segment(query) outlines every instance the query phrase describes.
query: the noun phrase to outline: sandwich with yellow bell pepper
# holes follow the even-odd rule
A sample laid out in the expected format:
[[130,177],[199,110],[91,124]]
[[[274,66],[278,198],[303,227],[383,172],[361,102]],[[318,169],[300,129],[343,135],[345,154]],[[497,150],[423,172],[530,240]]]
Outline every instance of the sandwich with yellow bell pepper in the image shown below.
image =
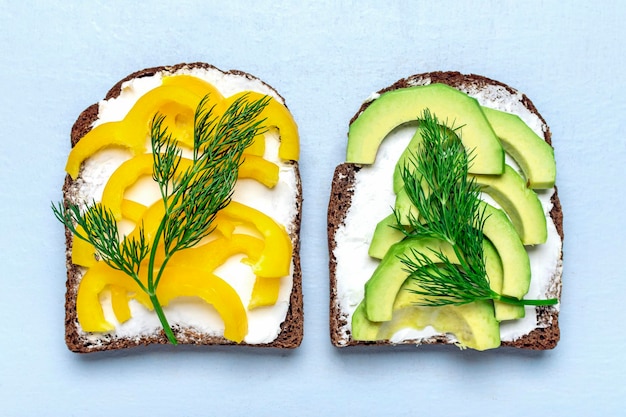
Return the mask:
[[252,75],[238,71],[222,71],[204,62],[146,69],[129,75],[115,85],[102,101],[85,109],[73,126],[62,203],[52,205],[55,216],[64,224],[67,249],[66,342],[70,350],[83,353],[158,343],[209,345],[219,344],[293,348],[299,346],[303,332],[302,286],[299,253],[299,236],[302,194],[298,167],[299,139],[297,126],[284,100],[273,88]]

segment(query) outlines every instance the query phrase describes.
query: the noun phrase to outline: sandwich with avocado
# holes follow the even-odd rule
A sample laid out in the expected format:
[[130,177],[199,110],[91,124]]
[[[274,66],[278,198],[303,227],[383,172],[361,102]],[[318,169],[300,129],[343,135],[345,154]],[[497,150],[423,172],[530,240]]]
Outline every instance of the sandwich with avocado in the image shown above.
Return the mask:
[[558,322],[561,289],[563,229],[562,214],[556,187],[556,166],[549,127],[527,96],[500,82],[476,75],[453,72],[433,72],[409,76],[370,96],[350,122],[346,161],[335,169],[328,211],[328,232],[330,283],[330,335],[334,346],[415,344],[451,344],[484,351],[504,346],[540,350],[554,348],[560,337]]

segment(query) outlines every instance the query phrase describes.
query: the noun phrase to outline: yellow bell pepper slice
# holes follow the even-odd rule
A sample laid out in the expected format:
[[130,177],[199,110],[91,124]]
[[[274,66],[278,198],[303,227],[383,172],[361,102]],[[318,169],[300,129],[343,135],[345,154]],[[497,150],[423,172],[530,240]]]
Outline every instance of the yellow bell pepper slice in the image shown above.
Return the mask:
[[213,101],[219,102],[223,100],[224,98],[220,91],[216,87],[200,78],[190,75],[181,74],[179,75],[174,75],[164,76],[162,79],[162,86],[171,86],[184,88],[193,92],[200,94],[201,96],[210,95]]
[[[195,111],[201,99],[208,93],[207,109],[215,105],[220,115],[230,105],[239,94],[224,100],[214,87],[202,81],[177,85],[173,80],[180,77],[166,77],[164,85],[155,88],[141,96],[122,121],[102,123],[91,130],[71,149],[66,166],[66,170],[74,180],[77,177],[82,163],[89,157],[105,147],[116,146],[128,149],[134,155],[146,152],[151,122],[157,113],[166,117],[162,125],[182,144],[193,149],[193,128]],[[282,159],[298,159],[299,150],[297,128],[289,111],[281,104],[272,99],[260,117],[267,117],[268,122],[278,127],[281,132],[281,145],[279,154]],[[265,150],[265,140],[255,140],[249,151],[261,157]],[[250,92],[250,99],[259,99],[265,96],[261,94]],[[204,86],[200,91],[189,88],[199,84]]]
[[238,175],[238,179],[253,179],[270,189],[275,187],[279,179],[279,166],[259,156],[248,154],[243,154],[243,161],[239,168]]
[[255,274],[262,277],[280,277],[289,275],[291,266],[292,244],[290,237],[284,227],[265,214],[255,209],[235,201],[231,201],[231,203],[218,212],[216,219],[219,223],[226,219],[236,224],[241,224],[255,228],[264,238],[265,242],[265,246],[259,260],[252,267]]
[[78,321],[82,329],[87,332],[106,332],[114,330],[114,326],[105,319],[103,310],[99,300],[99,296],[104,289],[110,285],[125,289],[126,292],[135,293],[142,292],[136,283],[127,275],[123,272],[111,268],[103,262],[101,260],[89,268],[81,280],[77,291],[76,308]]
[[[162,200],[158,200],[145,210],[138,222],[134,230],[127,235],[127,238],[138,237],[142,227],[147,242],[152,242],[159,225],[165,214],[165,209]],[[218,221],[219,211],[213,224],[215,231],[227,237],[231,236],[235,228],[235,224],[228,219],[224,218]]]
[[[218,89],[211,84],[197,77],[190,75],[173,75],[163,77],[162,81],[162,85],[175,86],[185,88],[192,91],[198,92],[203,96],[208,95],[212,98],[211,102],[221,102],[225,97],[220,93]],[[265,140],[254,140],[245,153],[258,156],[263,156],[265,152]]]
[[135,223],[140,223],[143,216],[148,207],[140,203],[126,199],[121,200],[121,212],[122,218],[125,218]]
[[[151,122],[157,113],[167,116],[162,125],[181,143],[193,149],[193,118],[197,107],[203,96],[180,87],[168,86],[160,86],[141,96],[122,121],[104,123],[95,127],[79,140],[70,152],[66,166],[66,170],[74,180],[78,175],[82,162],[103,148],[111,146],[116,146],[128,149],[134,155],[146,152]],[[214,103],[209,103],[209,107]]]
[[[196,267],[204,270],[213,271],[225,262],[228,258],[242,252],[248,256],[240,261],[243,263],[252,266],[259,260],[265,246],[263,241],[250,235],[240,234],[234,234],[229,238],[222,237],[201,246],[176,253],[170,260],[169,265]],[[281,278],[274,278],[256,277],[248,309],[252,309],[263,306],[274,305],[278,298],[280,287]]]
[[[152,175],[154,162],[152,153],[146,153],[134,157],[124,162],[116,169],[108,180],[103,191],[102,200],[102,204],[106,207],[111,210],[116,220],[122,220],[122,215],[121,206],[125,191],[129,187],[135,183],[142,176]],[[258,156],[252,155],[245,155],[238,172],[238,178],[245,179],[245,178],[254,179],[269,188],[273,188],[277,184],[279,177],[279,169],[277,165]],[[192,160],[185,158],[181,158],[178,168],[178,172],[183,172],[191,166]]]
[[203,245],[177,252],[170,258],[169,265],[201,269],[212,272],[227,261],[231,257],[237,254],[242,253],[248,256],[240,261],[245,264],[251,265],[258,261],[263,251],[265,245],[262,240],[252,236],[243,234],[233,234],[230,238],[220,237]]
[[129,305],[129,301],[130,299],[129,294],[126,288],[115,285],[110,285],[111,299],[111,305],[114,313],[118,322],[123,323],[130,319],[132,317]]
[[281,280],[280,278],[268,277],[257,277],[254,284],[250,301],[248,305],[248,309],[251,310],[259,307],[275,305],[279,295]]
[[[267,127],[275,127],[279,130],[280,136],[279,157],[284,160],[299,160],[299,138],[298,129],[293,117],[287,108],[282,104],[276,100],[270,97],[268,104],[259,116],[259,119],[265,119],[264,125]],[[249,91],[245,91],[233,95],[225,99],[220,105],[225,109],[237,99],[247,94],[248,100],[253,101],[262,99],[267,96],[257,92]]]
[[193,268],[177,267],[171,267],[165,268],[157,290],[157,296],[164,307],[174,298],[196,296],[213,306],[218,312],[224,323],[224,338],[238,343],[243,340],[248,331],[248,323],[245,309],[236,291],[225,281],[211,273]]
[[[95,264],[97,261],[95,257],[95,249],[93,245],[86,241],[75,236],[74,235],[72,242],[72,250],[71,255],[73,264],[85,267],[89,267]],[[77,232],[84,235],[84,230],[81,226],[77,226]]]
[[[238,295],[234,289],[223,280],[209,272],[197,269],[177,266],[165,269],[157,290],[157,296],[164,307],[173,299],[179,297],[196,296],[213,305],[223,319],[225,326],[224,337],[235,342],[241,342],[247,333],[247,318],[245,310]],[[128,293],[135,293],[134,297],[146,305],[146,296],[132,279],[122,272],[112,269],[101,261],[87,271],[80,282],[77,297],[77,316],[82,329],[87,332],[108,332],[114,330],[114,326],[105,319],[99,295],[109,286],[117,297],[112,306],[116,316],[121,323],[131,317],[128,305]],[[126,301],[126,306],[121,305]]]
[[122,202],[125,190],[136,182],[142,176],[152,175],[153,169],[153,155],[150,153],[145,153],[134,157],[126,161],[119,166],[108,179],[103,191],[101,203],[106,207],[112,211],[114,218],[118,221],[122,219]]

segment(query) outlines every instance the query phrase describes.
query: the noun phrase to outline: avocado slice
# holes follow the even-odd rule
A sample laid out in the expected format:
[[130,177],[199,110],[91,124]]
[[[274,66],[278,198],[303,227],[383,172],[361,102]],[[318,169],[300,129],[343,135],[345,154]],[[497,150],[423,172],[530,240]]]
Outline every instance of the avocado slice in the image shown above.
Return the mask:
[[[420,147],[423,142],[423,138],[422,136],[423,130],[419,125],[418,128],[400,157],[394,168],[393,179],[393,190],[396,194],[405,188],[401,173],[402,168],[408,163],[412,155],[416,155],[418,152]],[[414,166],[410,164],[408,166],[410,170]]]
[[527,188],[524,179],[510,166],[506,165],[503,174],[495,176],[489,175],[474,175],[477,184],[500,205],[510,218],[524,245],[533,245],[545,243],[547,238],[547,230],[546,219],[541,202],[534,191]]
[[351,332],[353,340],[364,341],[370,341],[383,340],[378,338],[378,335],[381,323],[370,321],[367,317],[364,299],[357,307],[353,313],[351,323]]
[[[495,247],[496,255],[500,260],[503,270],[501,279],[489,274],[491,288],[496,292],[521,299],[528,291],[530,285],[531,273],[529,256],[518,234],[510,220],[504,212],[482,201],[481,206],[485,211],[485,220],[483,231],[485,236]],[[391,214],[378,223],[372,239],[368,253],[372,257],[382,260],[391,246],[405,238],[405,234],[395,228],[396,222],[395,214]],[[524,306],[517,306],[506,303],[495,302],[496,317],[499,321],[516,319],[524,317],[525,311]]]
[[[365,285],[365,294],[364,298],[366,309],[366,314],[369,320],[380,322],[391,320],[394,301],[398,293],[408,276],[405,266],[401,261],[401,257],[410,250],[414,250],[423,253],[435,262],[439,261],[434,252],[441,252],[453,263],[458,261],[453,249],[449,243],[437,239],[420,237],[409,237],[391,246],[370,278]],[[500,260],[496,252],[491,245],[487,242],[484,253],[488,277],[490,279],[498,274],[501,275],[501,271]]]
[[[488,273],[491,288],[498,293],[522,299],[528,291],[530,285],[531,273],[529,257],[512,223],[504,212],[484,202],[480,202],[485,211],[485,221],[483,229],[484,236],[494,246],[496,253],[494,257],[486,253],[487,258],[499,259],[503,270],[501,274]],[[404,239],[406,235],[394,227],[396,223],[396,217],[392,214],[379,222],[373,235],[368,254],[373,258],[382,259],[392,245]],[[516,319],[525,317],[525,307],[499,302],[495,302],[496,319],[500,321]],[[487,266],[495,264],[495,260],[487,263]]]
[[[414,283],[410,280],[405,280],[400,288],[393,303],[391,320],[383,322],[371,321],[367,315],[366,300],[361,302],[352,316],[352,337],[356,340],[366,341],[389,340],[397,332],[406,328],[411,328],[421,330],[430,325],[439,333],[450,333],[454,335],[462,346],[483,350],[498,347],[500,343],[499,323],[495,318],[493,302],[489,301],[479,301],[459,306],[428,307],[415,305],[421,301],[422,296],[409,291]],[[485,240],[485,252],[487,273],[491,281],[502,282],[502,267],[493,246]]]
[[379,222],[376,227],[368,250],[368,256],[378,259],[382,259],[392,245],[400,241],[405,237],[404,233],[396,228],[397,224],[395,215],[392,213]]
[[438,239],[426,238],[407,238],[391,246],[369,280],[365,283],[365,295],[366,315],[370,321],[391,321],[394,301],[399,290],[408,276],[405,266],[400,259],[402,255],[410,250],[414,250],[424,253],[433,261],[437,261],[435,251],[441,251],[453,262],[458,262],[451,245]]
[[444,84],[432,84],[424,86],[417,86],[398,89],[383,93],[366,108],[350,126],[348,136],[347,163],[370,164],[374,163],[381,142],[393,129],[407,122],[415,121],[422,116],[424,110],[428,109],[444,123],[453,123],[457,126],[463,126],[461,139],[465,147],[474,157],[470,172],[485,174],[501,174],[504,163],[504,151],[477,101],[466,94]]
[[[545,243],[547,236],[547,229],[546,218],[540,200],[534,191],[526,187],[524,180],[514,169],[506,165],[504,173],[500,175],[474,175],[477,185],[481,187],[481,191],[490,196],[502,207],[511,220],[524,245],[533,245]],[[402,225],[409,225],[408,218],[409,212],[416,216],[418,212],[403,187],[396,195],[395,208]]]
[[374,325],[380,327],[375,340],[389,340],[394,334],[403,329],[410,328],[421,330],[430,325],[439,333],[450,333],[454,335],[462,347],[468,347],[480,351],[499,347],[501,342],[499,323],[494,317],[494,311],[493,304],[489,301],[479,301],[468,304],[457,306],[430,307],[410,306],[394,310],[392,321]]
[[[496,292],[521,299],[525,296],[529,289],[531,278],[530,259],[512,223],[503,211],[481,201],[481,206],[484,210],[485,216],[483,231],[484,236],[493,244],[502,264],[502,280],[496,280],[490,277],[490,286]],[[496,318],[500,321],[522,318],[525,314],[524,306],[517,306],[505,303],[495,302]]]
[[406,226],[410,225],[409,216],[413,216],[415,219],[419,219],[420,215],[418,210],[411,200],[405,188],[403,187],[397,192],[394,207],[395,211],[398,215],[398,218],[401,224]]
[[519,165],[527,180],[527,187],[535,189],[546,189],[554,186],[556,178],[556,166],[553,148],[544,140],[540,137],[517,115],[489,108],[483,106],[483,111],[496,134],[500,139],[504,149]]

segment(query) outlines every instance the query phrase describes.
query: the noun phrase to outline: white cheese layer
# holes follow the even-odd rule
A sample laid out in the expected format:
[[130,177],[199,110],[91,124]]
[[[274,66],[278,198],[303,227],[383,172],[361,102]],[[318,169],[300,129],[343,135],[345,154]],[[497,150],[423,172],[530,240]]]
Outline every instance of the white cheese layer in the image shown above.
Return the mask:
[[[344,335],[343,342],[347,342],[353,312],[364,297],[364,285],[372,275],[379,261],[368,256],[368,250],[374,231],[374,225],[391,213],[395,200],[392,183],[394,167],[415,132],[415,126],[406,125],[395,129],[383,141],[377,155],[375,164],[364,166],[356,173],[352,201],[343,224],[336,231],[336,246],[333,253],[336,259],[337,300],[342,315],[346,317],[347,325],[340,331]],[[542,299],[557,296],[559,289],[550,287],[553,276],[562,274],[561,256],[562,242],[549,213],[552,208],[551,198],[555,190],[536,190],[547,218],[548,238],[545,244],[527,248],[530,258],[532,278],[529,291],[525,299]],[[489,86],[477,90],[469,89],[464,91],[478,100],[481,105],[518,114],[540,137],[544,137],[546,127],[542,121],[521,104],[521,94],[514,95],[502,87]],[[539,326],[535,307],[527,306],[525,319],[501,323],[501,340],[512,341],[529,333]],[[421,331],[410,329],[403,329],[394,335],[391,340],[395,343],[426,339],[433,336],[433,328],[428,328]],[[516,167],[508,158],[507,163]],[[422,84],[428,84],[430,80],[424,80]],[[456,340],[448,334],[451,341]]]
[[[297,214],[296,200],[298,193],[297,174],[292,164],[278,158],[279,137],[276,130],[266,133],[266,159],[279,165],[279,182],[272,190],[252,180],[238,180],[232,199],[261,211],[286,227],[293,227]],[[260,307],[247,312],[249,331],[243,342],[251,344],[271,343],[278,335],[288,309],[293,282],[293,262],[290,275],[280,278],[281,282],[278,300],[274,306]],[[106,181],[119,165],[131,157],[130,153],[120,149],[109,148],[99,152],[84,163],[80,178],[77,182],[76,202],[100,201]],[[224,331],[223,321],[213,307],[198,298],[181,298],[173,301],[163,310],[170,324],[193,329],[199,332],[214,336],[222,336]],[[104,292],[101,299],[106,319],[115,326],[115,331],[108,334],[85,334],[95,345],[112,337],[137,337],[151,335],[161,330],[161,325],[156,315],[134,300],[130,303],[132,318],[124,323],[118,323],[112,311],[109,294]],[[162,73],[149,77],[144,77],[124,83],[119,97],[99,102],[99,115],[93,126],[108,122],[121,120],[143,94],[161,84]],[[270,88],[258,80],[224,73],[216,69],[182,69],[176,74],[190,74],[210,82],[226,97],[241,91],[255,91],[269,95],[284,104],[283,100]],[[242,256],[234,256],[214,272],[228,283],[238,292],[244,306],[248,306],[255,278],[250,267],[239,262]],[[126,191],[125,197],[148,205],[160,198],[158,188],[151,178],[147,177]],[[124,224],[119,226],[124,232]]]

